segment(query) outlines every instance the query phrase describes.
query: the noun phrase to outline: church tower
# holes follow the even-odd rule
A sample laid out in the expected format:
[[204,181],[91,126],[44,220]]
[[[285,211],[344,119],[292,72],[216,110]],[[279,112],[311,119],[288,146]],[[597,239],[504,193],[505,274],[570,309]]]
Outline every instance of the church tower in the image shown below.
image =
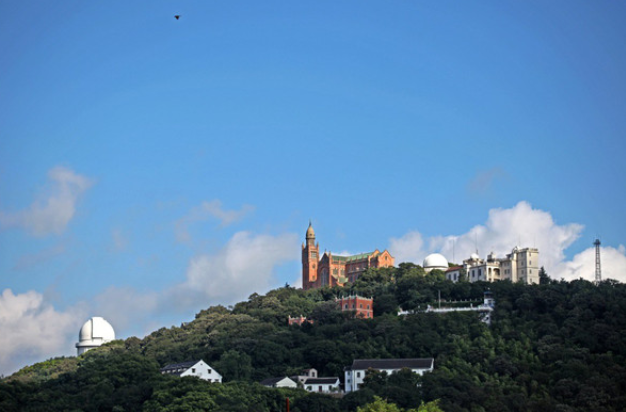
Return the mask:
[[315,244],[315,234],[310,221],[306,234],[306,243],[303,243],[302,248],[302,263],[303,267],[302,274],[302,288],[306,290],[312,287],[316,284],[318,276],[319,256],[319,244]]

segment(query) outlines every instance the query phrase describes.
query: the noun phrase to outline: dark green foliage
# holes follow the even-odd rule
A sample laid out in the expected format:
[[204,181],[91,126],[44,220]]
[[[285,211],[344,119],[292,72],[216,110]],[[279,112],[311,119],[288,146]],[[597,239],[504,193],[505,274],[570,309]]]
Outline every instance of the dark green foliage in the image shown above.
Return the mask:
[[[54,359],[25,369],[0,383],[0,411],[62,410],[229,411],[283,411],[286,397],[290,397],[293,411],[352,411],[374,401],[375,394],[404,409],[417,409],[421,403],[439,399],[443,411],[626,411],[626,286],[609,280],[597,285],[585,281],[561,282],[543,279],[542,284],[529,286],[507,282],[488,283],[448,282],[438,273],[425,274],[421,267],[402,263],[398,269],[369,270],[352,286],[305,291],[284,286],[263,296],[254,294],[230,310],[220,305],[199,312],[193,321],[178,328],[161,329],[142,339],[132,338],[107,345],[78,358]],[[322,376],[339,376],[343,381],[343,369],[356,358],[429,357],[435,357],[435,371],[419,377],[406,370],[394,375],[372,374],[360,391],[338,398],[296,390],[267,389],[255,383],[267,377],[293,375],[314,366]],[[398,317],[396,309],[424,309],[429,305],[437,305],[437,299],[479,303],[488,287],[497,301],[492,327],[482,324],[474,313],[420,314]],[[224,375],[225,384],[211,384],[192,378],[183,379],[159,374],[159,366],[194,359],[203,359]],[[356,319],[337,310],[334,297],[356,293],[374,298],[375,319]],[[287,317],[303,315],[315,320],[315,324],[287,327]]]

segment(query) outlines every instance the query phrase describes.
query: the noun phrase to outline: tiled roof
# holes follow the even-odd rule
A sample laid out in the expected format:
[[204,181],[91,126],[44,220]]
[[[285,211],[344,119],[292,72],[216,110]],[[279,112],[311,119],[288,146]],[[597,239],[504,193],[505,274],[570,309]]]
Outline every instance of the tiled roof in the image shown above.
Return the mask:
[[358,359],[354,360],[351,369],[354,370],[365,370],[370,368],[379,370],[386,369],[400,369],[404,368],[417,369],[427,369],[431,368],[434,362],[434,358],[416,358],[412,359]]
[[371,256],[374,252],[368,252],[370,253],[365,253],[349,256],[347,257],[347,261],[350,262],[367,259],[367,257]]
[[194,361],[190,361],[179,363],[166,365],[166,366],[160,369],[161,372],[166,372],[179,369],[181,369],[186,370],[201,361],[198,360]]
[[313,385],[318,384],[316,385],[325,384],[334,384],[338,383],[339,378],[337,377],[324,377],[320,378],[308,378],[304,383],[304,385]]
[[365,260],[370,256],[374,254],[374,252],[370,252],[366,253],[363,253],[355,255],[347,256],[336,255],[332,255],[332,259],[338,261],[352,262],[361,260]]
[[446,272],[448,272],[458,270],[463,268],[463,266],[453,266],[455,267],[451,267],[446,270]]

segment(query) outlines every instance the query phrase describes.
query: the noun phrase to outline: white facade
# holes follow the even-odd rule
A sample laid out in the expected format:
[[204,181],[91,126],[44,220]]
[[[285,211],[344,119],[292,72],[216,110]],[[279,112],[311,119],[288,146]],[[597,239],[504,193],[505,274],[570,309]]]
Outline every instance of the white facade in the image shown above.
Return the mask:
[[221,383],[222,381],[222,376],[210,366],[201,360],[195,364],[179,375],[182,377],[187,376],[194,376],[199,378],[210,382]]
[[311,378],[307,379],[304,383],[304,389],[310,392],[327,393],[340,392],[340,381],[338,377],[323,377],[321,378]]
[[209,382],[218,383],[222,383],[222,376],[210,366],[202,360],[194,361],[168,365],[161,369],[161,374],[173,374],[181,377],[190,376],[194,376]]
[[386,373],[389,375],[406,368],[419,375],[433,370],[434,366],[434,358],[422,358],[420,359],[378,359],[354,360],[353,365],[344,369],[345,379],[345,391],[346,393],[358,390],[362,384],[368,370],[371,369]]
[[509,279],[513,282],[522,281],[526,283],[539,283],[538,249],[534,248],[528,248],[520,249],[515,247],[509,255],[501,262],[502,273],[503,279]]
[[113,328],[106,320],[101,317],[93,317],[85,322],[79,333],[79,342],[75,345],[77,349],[77,355],[80,355],[91,349],[98,347],[108,342],[115,340],[115,334]]
[[480,259],[477,254],[472,254],[470,258],[464,261],[462,266],[450,268],[446,272],[446,279],[456,282],[460,280],[464,272],[468,282],[486,281],[490,282],[507,279],[513,282],[522,281],[529,284],[534,283],[539,283],[539,264],[538,266],[539,254],[538,249],[534,248],[528,248],[520,249],[516,246],[509,255],[508,253],[505,258],[496,258],[493,252],[489,254],[486,260]]

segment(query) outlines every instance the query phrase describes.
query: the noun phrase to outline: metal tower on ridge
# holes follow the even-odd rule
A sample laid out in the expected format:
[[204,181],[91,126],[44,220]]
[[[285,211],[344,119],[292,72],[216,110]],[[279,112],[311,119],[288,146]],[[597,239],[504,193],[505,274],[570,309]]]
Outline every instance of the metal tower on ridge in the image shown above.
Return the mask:
[[601,271],[600,250],[600,245],[601,243],[599,239],[596,239],[594,243],[596,252],[595,273],[595,281],[597,284],[601,282]]

